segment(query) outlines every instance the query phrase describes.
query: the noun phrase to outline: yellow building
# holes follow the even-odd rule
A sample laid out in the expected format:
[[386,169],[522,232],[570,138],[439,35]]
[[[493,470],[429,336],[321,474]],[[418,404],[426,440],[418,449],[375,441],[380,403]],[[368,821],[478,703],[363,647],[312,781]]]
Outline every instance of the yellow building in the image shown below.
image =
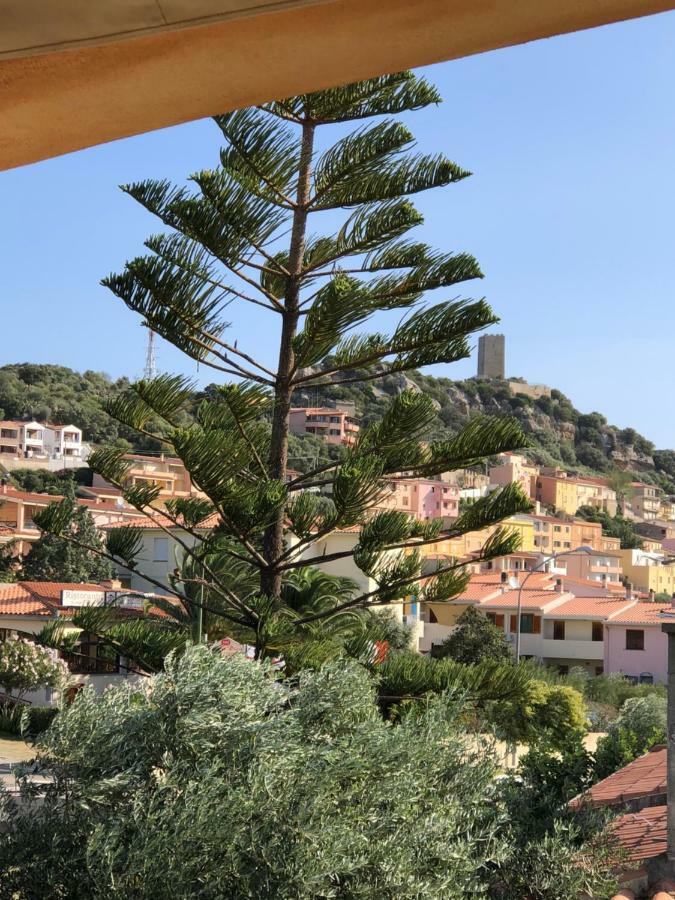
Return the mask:
[[[492,526],[485,529],[468,533],[455,538],[451,538],[421,547],[420,551],[423,557],[430,557],[447,558],[454,557],[461,560],[467,560],[474,554],[479,553],[498,526]],[[535,551],[534,524],[531,520],[518,517],[511,517],[500,524],[521,535],[519,549],[525,551]]]
[[622,558],[622,564],[623,574],[635,589],[646,592],[665,593],[672,595],[675,591],[675,563],[664,565],[661,555],[647,552],[643,549],[623,549],[618,551]]
[[616,493],[600,478],[578,478],[570,476],[560,470],[556,470],[552,473],[540,473],[534,482],[534,498],[544,504],[569,515],[575,515],[580,506],[592,506],[606,512],[611,516],[615,515],[617,511]]

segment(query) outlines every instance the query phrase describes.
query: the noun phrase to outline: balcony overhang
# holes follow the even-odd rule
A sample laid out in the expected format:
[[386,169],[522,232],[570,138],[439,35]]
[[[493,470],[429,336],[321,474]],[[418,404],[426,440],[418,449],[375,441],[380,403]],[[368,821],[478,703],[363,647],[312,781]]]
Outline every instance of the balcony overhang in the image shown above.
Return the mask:
[[496,0],[313,0],[101,0],[95,4],[88,0],[24,0],[20,3],[4,1],[0,42],[0,169],[5,169],[98,144],[279,97],[323,88],[408,67],[419,66],[671,9],[675,0]]

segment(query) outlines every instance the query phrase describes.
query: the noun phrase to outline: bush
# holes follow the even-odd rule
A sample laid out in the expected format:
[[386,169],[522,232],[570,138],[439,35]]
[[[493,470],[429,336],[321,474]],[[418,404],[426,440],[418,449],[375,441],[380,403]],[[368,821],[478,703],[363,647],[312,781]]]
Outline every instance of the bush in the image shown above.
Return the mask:
[[470,606],[458,618],[455,630],[443,643],[432,648],[431,655],[435,658],[449,658],[471,666],[484,660],[512,660],[510,647],[505,638],[503,631],[491,623],[483,614],[478,612],[474,607]]
[[32,706],[23,708],[20,720],[20,730],[21,736],[28,740],[33,741],[48,728],[59,711],[57,707],[46,707]]
[[596,753],[595,775],[598,780],[606,777],[644,753],[651,747],[666,740],[667,699],[653,694],[647,696],[628,699],[624,704],[617,719],[610,727],[606,736],[600,739]]
[[[514,844],[504,810],[495,797],[495,763],[485,746],[464,731],[462,705],[439,696],[392,726],[379,716],[373,680],[357,662],[332,662],[315,672],[302,672],[297,682],[278,682],[270,668],[239,657],[225,658],[201,645],[167,661],[165,674],[113,688],[100,695],[86,687],[38,740],[38,759],[53,775],[41,804],[6,803],[7,832],[0,834],[0,896],[137,900],[201,898],[295,898],[340,897],[346,900],[414,900],[423,897],[455,899],[487,895],[496,885],[513,883],[513,873],[535,866],[539,847]],[[547,861],[550,872],[566,869],[569,856],[584,852],[584,875],[594,888],[605,888],[607,861],[562,838]],[[67,818],[62,814],[65,797],[74,797]],[[543,893],[539,896],[558,900],[559,894]]]

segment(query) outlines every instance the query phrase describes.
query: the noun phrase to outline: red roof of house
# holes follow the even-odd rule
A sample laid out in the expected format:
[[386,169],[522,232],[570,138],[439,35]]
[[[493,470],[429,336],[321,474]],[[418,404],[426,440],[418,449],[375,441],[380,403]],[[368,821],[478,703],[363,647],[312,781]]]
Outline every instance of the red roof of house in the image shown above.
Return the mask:
[[19,491],[7,485],[6,491],[0,492],[0,502],[8,500],[21,500],[30,502],[43,503],[48,504],[53,502],[57,502],[63,499],[63,495],[54,495],[43,493]]
[[634,813],[628,813],[619,817],[611,823],[610,827],[617,837],[620,843],[627,851],[630,862],[638,864],[645,860],[650,859],[666,852],[667,846],[667,808],[664,804],[659,806],[649,807]]
[[[73,613],[74,608],[62,606],[62,591],[104,592],[108,589],[101,584],[89,583],[29,582],[22,582],[0,585],[0,615],[11,616],[51,616],[57,611],[61,614]],[[118,607],[123,614],[138,615],[140,610],[132,608]],[[165,616],[164,612],[152,606],[148,611],[156,615]],[[165,595],[164,600],[176,600],[172,596]]]
[[664,619],[662,613],[667,612],[671,612],[675,613],[671,603],[658,603],[646,601],[641,601],[636,603],[618,615],[612,618],[611,624],[625,624],[656,625],[660,626]]
[[[134,517],[130,517],[120,523],[112,523],[101,526],[105,528],[132,527],[143,529],[168,528],[181,527],[175,525],[168,517],[161,515],[154,515],[152,519],[148,516],[141,515]],[[211,528],[216,526],[220,521],[219,514],[213,513],[200,523],[199,528]]]
[[[567,592],[559,593],[549,590],[526,590],[521,591],[521,608],[527,610],[544,610],[547,606],[558,602],[572,599],[573,595]],[[509,590],[502,594],[486,599],[479,604],[481,608],[515,609],[518,605],[519,590]]]
[[638,798],[664,794],[667,789],[667,780],[666,763],[667,751],[665,746],[659,744],[646,753],[591,787],[583,796],[574,800],[571,805],[578,806],[582,800],[588,802],[593,806],[616,806]]
[[636,601],[610,597],[587,597],[576,595],[573,598],[555,609],[556,618],[578,618],[612,619]]
[[51,615],[56,607],[61,607],[61,594],[63,590],[80,591],[101,591],[105,590],[101,585],[82,583],[30,582],[25,581],[12,584],[0,585],[0,615]]

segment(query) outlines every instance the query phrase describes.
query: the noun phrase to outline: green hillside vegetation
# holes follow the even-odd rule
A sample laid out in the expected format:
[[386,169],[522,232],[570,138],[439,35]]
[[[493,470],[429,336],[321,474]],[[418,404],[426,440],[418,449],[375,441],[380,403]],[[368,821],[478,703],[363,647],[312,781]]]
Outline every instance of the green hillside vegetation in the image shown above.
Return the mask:
[[632,428],[621,429],[608,423],[600,412],[581,413],[564,394],[554,389],[551,396],[534,400],[524,395],[514,395],[505,381],[482,381],[475,379],[458,381],[416,373],[406,376],[388,376],[373,385],[368,381],[346,385],[327,385],[297,399],[303,403],[314,404],[335,401],[352,401],[365,424],[378,420],[389,398],[407,387],[416,386],[435,401],[437,418],[431,437],[438,438],[461,427],[472,415],[483,414],[511,415],[517,418],[532,444],[526,454],[539,465],[558,466],[582,474],[607,475],[618,468],[627,470],[638,480],[657,485],[668,493],[675,493],[675,450],[656,450],[653,443]]
[[[363,425],[379,420],[390,399],[406,388],[417,387],[434,400],[438,415],[429,436],[435,440],[455,431],[476,414],[513,415],[519,420],[531,443],[528,455],[541,465],[557,465],[582,474],[607,475],[618,467],[631,472],[635,478],[658,486],[668,493],[675,493],[675,450],[656,450],[654,444],[631,428],[621,429],[609,424],[600,412],[582,413],[560,391],[552,390],[552,396],[536,399],[512,394],[505,382],[469,380],[457,381],[416,373],[409,375],[388,375],[374,383],[367,380],[346,385],[327,385],[296,394],[297,405],[312,405],[344,401],[354,402]],[[125,378],[114,380],[102,373],[90,371],[79,373],[62,366],[23,363],[0,366],[0,418],[33,418],[78,426],[83,430],[85,439],[93,443],[126,442],[130,448],[143,451],[160,449],[157,443],[119,425],[102,409],[102,403],[127,389],[130,382]],[[290,451],[291,467],[304,472],[318,461],[335,458],[340,449],[325,444],[318,437],[292,437]]]

